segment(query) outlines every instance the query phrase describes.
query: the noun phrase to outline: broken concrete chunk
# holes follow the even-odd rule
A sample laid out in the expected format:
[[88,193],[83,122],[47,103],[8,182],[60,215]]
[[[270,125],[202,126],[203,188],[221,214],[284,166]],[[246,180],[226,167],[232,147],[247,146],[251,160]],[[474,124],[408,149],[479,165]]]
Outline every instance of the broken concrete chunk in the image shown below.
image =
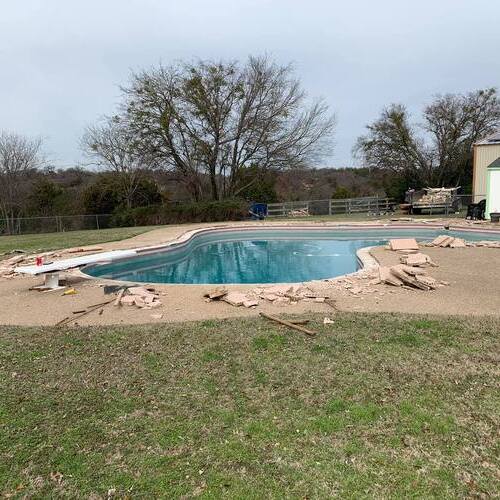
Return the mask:
[[450,245],[451,248],[464,248],[467,246],[465,240],[464,240],[460,238],[454,238],[453,242]]
[[450,237],[447,235],[441,235],[437,237],[430,243],[435,246],[440,246],[441,244],[442,243]]
[[401,261],[407,265],[410,266],[421,266],[427,264],[430,260],[428,256],[424,254],[420,253],[416,253],[418,254],[412,254],[402,257],[401,256]]
[[268,293],[266,293],[262,295],[262,299],[263,297],[264,299],[272,302],[279,298],[279,296],[274,294]]
[[144,300],[140,297],[139,296],[135,296],[134,298],[134,302],[137,307],[141,308],[145,306],[146,304]]
[[418,281],[428,286],[434,290],[437,286],[437,280],[429,276],[422,275],[418,275],[414,278]]
[[391,273],[396,277],[403,282],[403,284],[410,287],[417,288],[424,290],[428,290],[431,288],[424,283],[419,281],[414,277],[409,275],[396,266],[392,266],[391,269]]
[[249,300],[248,299],[246,295],[240,292],[229,292],[221,299],[224,301],[230,304],[230,305],[237,306],[237,307],[243,305],[245,301]]
[[405,264],[400,264],[391,267],[399,269],[408,274],[413,276],[417,275],[421,275],[426,273],[425,269],[418,267],[409,266]]
[[389,241],[389,245],[391,249],[391,250],[395,251],[400,250],[418,250],[419,248],[417,241],[413,238],[408,238],[410,239],[392,239]]
[[204,297],[206,297],[210,300],[218,300],[222,298],[226,295],[227,295],[228,291],[227,289],[223,287],[219,287],[204,294]]
[[131,306],[135,305],[135,297],[131,295],[126,295],[128,296],[124,296],[120,299],[120,303],[124,305],[129,305]]
[[394,275],[388,267],[380,267],[379,269],[379,273],[381,282],[395,286],[402,286],[403,282]]
[[150,294],[150,291],[148,290],[144,287],[136,286],[138,287],[130,287],[129,286],[128,291],[131,295],[142,296],[146,296]]
[[449,247],[454,240],[456,238],[449,236],[440,243],[439,246],[445,248],[445,247]]
[[257,300],[253,300],[249,299],[250,300],[246,300],[243,302],[243,306],[247,308],[255,307],[259,304]]

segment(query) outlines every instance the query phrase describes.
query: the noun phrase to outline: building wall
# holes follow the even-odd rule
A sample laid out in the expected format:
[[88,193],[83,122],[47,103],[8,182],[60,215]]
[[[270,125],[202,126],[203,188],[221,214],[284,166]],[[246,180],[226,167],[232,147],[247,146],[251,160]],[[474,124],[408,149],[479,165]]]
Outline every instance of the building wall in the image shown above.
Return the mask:
[[478,145],[474,146],[474,162],[473,185],[474,202],[476,203],[486,198],[487,190],[487,180],[488,176],[487,167],[498,158],[500,157],[500,144],[487,144],[485,145]]
[[486,218],[489,219],[492,212],[496,213],[500,212],[500,168],[493,168],[488,171],[489,177],[488,188],[487,201],[486,214]]

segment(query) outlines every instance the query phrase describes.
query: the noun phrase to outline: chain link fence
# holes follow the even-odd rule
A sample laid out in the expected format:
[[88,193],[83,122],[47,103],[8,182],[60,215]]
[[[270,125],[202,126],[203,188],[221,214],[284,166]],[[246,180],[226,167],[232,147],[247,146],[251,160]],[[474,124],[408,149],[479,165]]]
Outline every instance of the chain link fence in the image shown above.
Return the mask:
[[80,230],[101,229],[111,227],[112,214],[101,214],[99,215],[84,215],[62,216],[30,217],[24,217],[5,219],[0,219],[0,235],[6,235],[40,233],[60,232]]
[[[344,214],[367,214],[367,216],[378,216],[391,213],[399,208],[399,203],[389,197],[364,197],[360,198],[296,201],[267,204],[268,217],[286,217],[314,215],[321,216]],[[113,227],[113,216],[109,214],[91,215],[54,216],[38,217],[23,217],[8,219],[0,219],[0,235],[60,232],[80,230],[101,229]],[[468,205],[474,202],[478,195],[457,195],[449,206],[436,208],[430,208],[422,212],[431,215],[440,213],[447,215],[465,216]]]

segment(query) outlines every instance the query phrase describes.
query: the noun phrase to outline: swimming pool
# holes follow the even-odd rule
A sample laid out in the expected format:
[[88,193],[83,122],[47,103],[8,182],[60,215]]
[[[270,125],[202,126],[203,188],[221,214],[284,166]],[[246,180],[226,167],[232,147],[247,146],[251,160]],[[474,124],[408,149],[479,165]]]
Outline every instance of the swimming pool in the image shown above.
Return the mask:
[[[84,272],[95,277],[136,282],[181,284],[278,283],[291,283],[336,277],[356,271],[359,267],[356,251],[363,247],[387,244],[389,238],[415,237],[421,240],[429,240],[444,232],[442,228],[407,227],[403,228],[358,227],[341,228],[285,227],[211,229],[197,232],[186,240],[160,249],[143,249],[136,256],[85,268]],[[445,234],[470,240],[499,239],[500,233],[457,230],[451,230]]]

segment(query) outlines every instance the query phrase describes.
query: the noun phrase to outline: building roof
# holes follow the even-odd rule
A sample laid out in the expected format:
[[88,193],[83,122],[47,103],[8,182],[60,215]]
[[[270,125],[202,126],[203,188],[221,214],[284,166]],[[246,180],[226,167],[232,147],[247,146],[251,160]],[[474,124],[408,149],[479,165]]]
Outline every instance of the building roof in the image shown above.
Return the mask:
[[500,144],[500,129],[483,139],[474,143],[477,145]]
[[488,166],[487,168],[489,169],[492,168],[500,168],[500,157],[499,157],[489,165]]

